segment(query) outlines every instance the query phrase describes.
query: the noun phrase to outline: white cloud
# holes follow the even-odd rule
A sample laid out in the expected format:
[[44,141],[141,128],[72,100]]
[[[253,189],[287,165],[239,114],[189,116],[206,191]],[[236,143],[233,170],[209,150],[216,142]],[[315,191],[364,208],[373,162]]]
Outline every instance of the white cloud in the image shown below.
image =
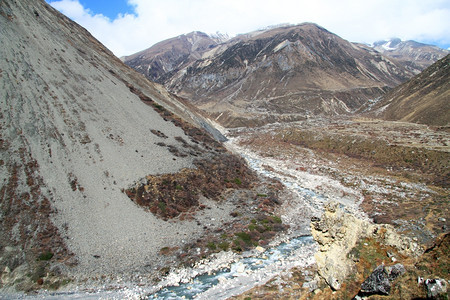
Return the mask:
[[377,40],[395,37],[420,41],[438,42],[444,45],[450,45],[450,4],[445,0],[368,0],[364,1],[358,0],[244,0],[193,0],[189,1],[169,0],[128,0],[135,9],[135,14],[119,15],[114,21],[100,14],[95,15],[85,8],[76,0],[62,0],[49,3],[87,29],[118,56],[128,55],[147,48],[159,41],[196,30],[211,33],[218,31],[232,35],[251,31],[265,26],[283,23],[291,23],[314,22],[348,40],[369,43]]

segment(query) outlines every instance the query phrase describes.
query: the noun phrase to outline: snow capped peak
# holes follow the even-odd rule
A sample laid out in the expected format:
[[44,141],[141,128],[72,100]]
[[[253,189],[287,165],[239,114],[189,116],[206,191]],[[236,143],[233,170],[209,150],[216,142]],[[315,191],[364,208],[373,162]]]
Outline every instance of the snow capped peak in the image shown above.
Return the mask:
[[217,32],[213,34],[209,34],[210,37],[215,40],[219,43],[223,43],[231,39],[232,37],[227,33],[222,33],[218,31]]
[[388,43],[390,48],[397,48],[397,46],[403,41],[399,38],[391,38]]
[[373,44],[373,47],[376,48],[382,48],[387,51],[389,51],[396,50],[398,47],[402,42],[403,41],[399,38],[392,38],[388,40],[386,40],[378,41]]

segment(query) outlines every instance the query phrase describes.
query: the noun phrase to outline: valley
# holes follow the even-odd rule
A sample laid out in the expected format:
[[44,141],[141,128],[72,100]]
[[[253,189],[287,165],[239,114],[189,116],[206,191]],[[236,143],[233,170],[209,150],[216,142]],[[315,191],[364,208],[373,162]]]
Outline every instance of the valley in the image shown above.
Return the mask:
[[[418,159],[413,154],[423,155],[441,162],[448,161],[450,134],[446,129],[417,124],[358,118],[319,119],[286,124],[273,124],[258,128],[221,129],[229,140],[224,145],[231,151],[243,157],[251,168],[260,175],[277,180],[285,187],[279,195],[282,204],[274,211],[289,228],[269,243],[239,254],[228,251],[215,251],[190,266],[172,268],[153,286],[142,283],[139,287],[133,287],[133,283],[125,281],[120,285],[110,280],[109,292],[99,287],[91,295],[100,296],[108,295],[159,298],[195,297],[199,299],[215,298],[260,299],[270,298],[333,299],[350,298],[358,294],[358,285],[369,275],[369,271],[382,261],[386,264],[403,263],[408,270],[408,275],[393,287],[393,297],[410,297],[424,295],[423,288],[416,284],[417,276],[444,276],[446,256],[440,252],[439,259],[444,260],[444,269],[434,269],[434,262],[428,257],[422,256],[423,250],[432,247],[437,238],[448,232],[448,177],[438,164],[425,169],[410,164],[409,160]],[[351,281],[342,283],[345,287],[335,292],[316,275],[318,271],[314,258],[318,245],[311,240],[310,219],[320,218],[330,201],[336,202],[356,219],[383,228],[388,224],[388,229],[398,233],[414,244],[416,248],[407,254],[397,247],[401,244],[399,237],[390,245],[378,237],[359,237],[353,249],[360,249],[361,260],[355,266],[357,272]],[[407,160],[395,159],[394,155],[397,148],[412,152]],[[360,153],[348,152],[348,143],[359,145]],[[223,231],[209,235],[208,240],[213,240],[223,235]],[[448,245],[448,238],[440,247],[437,251],[444,251]],[[384,151],[375,157],[367,157],[374,151]],[[252,216],[242,214],[239,218],[251,220]],[[201,220],[203,213],[197,213],[193,218]],[[419,274],[414,265],[418,263],[421,267]],[[195,247],[204,251],[200,242]],[[381,143],[387,143],[382,148],[376,147]],[[394,255],[396,259],[392,261],[390,255]],[[313,138],[306,133],[314,133]],[[374,250],[372,254],[363,252]]]
[[[294,177],[301,178],[299,173],[325,176],[340,183],[344,187],[358,193],[361,198],[360,208],[377,223],[389,223],[419,239],[425,244],[448,228],[450,222],[446,218],[448,211],[446,204],[449,196],[448,192],[449,176],[448,164],[450,157],[449,141],[450,136],[448,130],[416,124],[366,119],[336,119],[332,120],[320,119],[287,124],[267,125],[263,130],[241,129],[232,130],[230,134],[234,136],[239,145],[266,158],[282,162],[282,166]],[[343,188],[334,196],[343,198],[353,196]],[[324,181],[314,187],[321,192],[329,189]],[[275,168],[268,164],[267,168]],[[281,169],[279,164],[276,169]]]
[[[230,38],[195,32],[170,39],[120,60],[88,32],[41,0],[0,1],[0,150],[0,298],[84,298],[143,299],[151,298],[247,299],[377,299],[382,295],[403,299],[425,298],[432,286],[448,284],[450,156],[449,101],[450,52],[410,41],[384,41],[372,46],[348,42],[315,23],[275,26]],[[387,275],[380,290],[371,290],[371,277],[379,277],[377,271]],[[449,296],[443,286],[439,296]]]
[[[425,248],[432,247],[436,238],[445,235],[449,229],[448,210],[449,129],[416,124],[357,118],[321,119],[285,124],[268,125],[258,129],[236,129],[230,131],[230,135],[234,136],[235,142],[248,151],[256,153],[268,162],[262,166],[268,170],[279,172],[280,179],[286,176],[300,180],[305,177],[304,183],[318,193],[328,195],[327,199],[345,203],[346,207],[357,207],[359,217],[372,219],[375,224],[391,224],[395,230],[417,242]],[[346,287],[337,291],[324,287],[318,289],[310,287],[311,277],[318,269],[306,269],[298,268],[290,273],[285,273],[276,277],[268,283],[238,297],[237,299],[295,298],[302,299],[350,299],[358,293],[359,285],[368,274],[358,264],[364,263],[366,269],[369,265],[374,268],[376,262],[391,263],[386,255],[385,244],[370,239],[363,242],[366,246],[369,240],[377,256],[356,261],[357,276],[345,283]],[[449,258],[442,253],[436,258],[441,260],[442,268],[438,270],[428,258],[421,262],[421,273],[417,274],[415,263],[418,261],[408,256],[402,258],[410,273],[396,288],[393,298],[411,298],[420,295],[424,296],[422,288],[417,285],[415,276],[445,276]],[[435,156],[434,166],[420,167],[421,162],[431,160]],[[312,175],[326,179],[313,185]],[[440,251],[448,251],[448,233],[445,242]],[[397,150],[403,154],[396,158]],[[412,160],[420,163],[411,165]]]

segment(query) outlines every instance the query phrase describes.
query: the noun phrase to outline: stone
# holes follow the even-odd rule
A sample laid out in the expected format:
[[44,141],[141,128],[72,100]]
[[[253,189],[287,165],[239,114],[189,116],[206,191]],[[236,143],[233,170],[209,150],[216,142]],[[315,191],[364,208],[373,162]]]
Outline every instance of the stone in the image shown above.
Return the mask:
[[365,295],[372,295],[376,294],[385,295],[389,295],[391,287],[391,282],[406,272],[405,267],[401,264],[395,264],[397,265],[385,267],[384,265],[380,265],[374,269],[372,273],[361,285],[361,293]]
[[240,263],[237,267],[236,269],[237,273],[244,273],[246,268],[246,266],[244,264]]
[[[383,244],[395,247],[400,254],[416,257],[422,254],[423,251],[418,244],[407,237],[397,233],[391,225],[383,224],[374,224],[367,220],[356,217],[354,214],[342,208],[339,203],[334,202],[330,202],[325,205],[325,210],[321,217],[313,217],[311,220],[311,233],[314,239],[319,245],[319,251],[314,255],[318,269],[318,273],[327,283],[334,290],[338,290],[349,275],[355,272],[355,261],[350,254],[358,242],[363,242],[363,238],[373,238]],[[394,277],[404,272],[404,267],[398,264],[383,270],[386,274],[388,282]]]
[[361,285],[361,293],[366,294],[372,295],[374,294],[389,295],[391,287],[390,282],[384,268],[384,265],[381,265],[374,269],[374,270],[371,274]]
[[266,250],[262,247],[260,246],[258,246],[254,249],[257,251],[261,253],[262,253]]
[[313,217],[311,221],[311,232],[313,237],[318,243],[320,247],[318,252],[314,255],[318,266],[318,273],[327,283],[333,290],[339,290],[346,277],[354,271],[354,263],[346,256],[356,244],[361,236],[366,236],[370,230],[369,224],[365,221],[355,218],[354,216],[344,212],[336,202],[330,202],[325,207],[325,211],[321,218]]
[[444,279],[439,278],[435,279],[426,279],[425,282],[425,286],[427,293],[427,298],[432,299],[441,299],[446,299],[447,291],[447,281]]
[[392,281],[396,279],[398,277],[404,274],[406,271],[405,267],[401,264],[399,263],[392,266],[385,267],[385,271],[388,275],[389,280]]

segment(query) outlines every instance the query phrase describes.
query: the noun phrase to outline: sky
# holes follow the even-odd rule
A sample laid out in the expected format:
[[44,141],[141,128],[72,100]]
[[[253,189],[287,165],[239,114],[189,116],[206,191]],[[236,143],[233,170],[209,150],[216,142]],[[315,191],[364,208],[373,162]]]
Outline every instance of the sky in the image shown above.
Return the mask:
[[424,43],[436,45],[445,49],[450,48],[450,0],[299,0],[47,0],[48,3],[85,28],[117,56],[129,55],[145,49],[160,41],[194,31],[201,31],[212,35],[218,32],[232,36],[249,32],[269,26],[283,23],[298,24],[305,22],[313,22],[349,41],[371,44],[375,41],[398,37],[404,40],[413,40]]

